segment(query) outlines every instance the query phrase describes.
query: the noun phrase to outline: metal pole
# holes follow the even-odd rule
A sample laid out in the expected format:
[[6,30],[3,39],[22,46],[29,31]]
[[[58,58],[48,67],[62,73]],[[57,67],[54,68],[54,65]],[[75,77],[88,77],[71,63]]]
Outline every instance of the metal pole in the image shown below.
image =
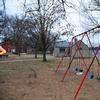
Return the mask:
[[[62,63],[65,56],[67,52],[67,49],[61,59],[57,65],[55,72],[57,72]],[[73,37],[69,45],[70,47],[73,40]]]
[[[92,50],[95,56],[96,53],[95,53],[91,42],[89,38],[88,34],[86,34],[90,44],[92,48]],[[96,60],[97,60],[99,67],[100,65],[99,61],[96,55]]]
[[[72,58],[67,69],[63,75],[62,79],[60,80],[63,82],[65,78],[65,77],[67,74],[70,68],[74,58],[78,50],[78,47],[76,51],[75,52],[75,53]],[[81,40],[82,41],[86,33],[84,33]],[[82,42],[80,42],[79,47],[81,43]],[[74,38],[75,38],[75,37],[74,36]]]
[[91,62],[88,69],[87,70],[81,82],[80,83],[80,84],[74,96],[74,100],[76,100],[77,97],[79,93],[81,88],[82,88],[84,82],[89,71],[96,57],[97,52],[98,53],[100,46],[100,44],[96,52],[96,53]]

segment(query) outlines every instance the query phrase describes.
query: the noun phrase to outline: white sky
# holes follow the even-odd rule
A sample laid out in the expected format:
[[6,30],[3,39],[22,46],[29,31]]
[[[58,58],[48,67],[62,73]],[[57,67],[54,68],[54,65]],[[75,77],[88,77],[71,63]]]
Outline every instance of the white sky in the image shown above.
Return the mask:
[[21,6],[20,8],[22,0],[17,1],[19,0],[6,0],[6,8],[7,12],[6,10],[7,14],[12,15],[13,15],[17,14],[21,12]]
[[[14,15],[22,12],[21,6],[22,7],[23,0],[6,0],[7,3],[6,4],[7,13],[11,15]],[[71,9],[68,9],[67,7],[67,11],[72,13],[69,13],[70,18],[68,20],[76,27],[75,31],[76,30],[75,32],[77,33],[81,31],[81,29],[79,27],[80,23],[79,25],[80,21],[79,23],[80,19],[79,21],[79,16],[77,12]],[[63,28],[64,25],[64,22],[61,23]],[[31,0],[27,0],[28,4]],[[78,2],[75,2],[76,5],[78,5]],[[72,1],[74,0],[70,0],[70,2]],[[78,1],[76,0],[75,0],[73,1]],[[55,28],[56,28],[56,27],[55,26]]]

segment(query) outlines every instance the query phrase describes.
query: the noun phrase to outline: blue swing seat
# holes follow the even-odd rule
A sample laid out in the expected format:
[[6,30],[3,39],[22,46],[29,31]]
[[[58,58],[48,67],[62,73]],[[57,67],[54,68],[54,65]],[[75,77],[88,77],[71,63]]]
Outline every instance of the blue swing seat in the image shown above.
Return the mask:
[[94,77],[94,75],[91,71],[88,75],[88,79],[92,80]]

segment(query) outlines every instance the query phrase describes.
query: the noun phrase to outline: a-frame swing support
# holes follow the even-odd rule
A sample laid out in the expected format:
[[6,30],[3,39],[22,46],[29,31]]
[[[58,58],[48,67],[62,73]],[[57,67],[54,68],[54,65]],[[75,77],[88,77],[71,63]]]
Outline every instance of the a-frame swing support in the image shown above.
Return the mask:
[[86,76],[87,76],[90,69],[95,59],[98,52],[100,48],[100,44],[96,52],[96,53],[93,58],[85,74],[82,80],[81,81],[79,86],[74,96],[74,100],[76,100],[77,97],[80,91],[80,89],[81,89],[84,82],[86,78]]
[[[97,28],[100,28],[100,26],[98,26],[96,27],[91,29],[87,31],[77,35],[73,37],[72,38],[71,42],[70,42],[69,46],[72,45],[73,40],[77,37],[80,36],[84,35],[85,33],[87,36],[87,37],[89,40],[90,45],[92,46],[90,39],[88,37],[87,33]],[[56,67],[55,73],[56,72],[59,70],[59,69],[62,63],[65,56],[67,52],[65,50],[65,53],[62,57],[60,61],[58,63]],[[95,53],[93,49],[92,49],[94,53]],[[97,57],[95,58],[97,59]],[[98,62],[99,61],[97,61],[97,62]],[[99,64],[100,66],[100,63]]]
[[[72,42],[76,37],[81,36],[82,36],[81,40],[82,41],[85,35],[86,35],[91,47],[92,47],[92,49],[94,56],[92,59],[92,60],[88,68],[87,67],[85,62],[84,61],[84,60],[83,56],[79,50],[81,43],[80,41],[79,45],[77,45],[77,48],[72,58],[69,63],[69,65],[67,69],[63,75],[62,80],[60,81],[64,81],[65,77],[66,77],[69,70],[73,61],[75,56],[78,50],[79,52],[85,65],[87,69],[85,74],[84,75],[83,79],[81,80],[77,90],[74,96],[74,100],[76,100],[77,97],[82,87],[87,75],[90,70],[93,63],[94,63],[95,57],[97,61],[99,66],[100,66],[99,60],[98,60],[97,56],[96,56],[100,48],[100,44],[98,47],[96,53],[95,53],[91,42],[89,38],[88,33],[89,32],[93,30],[97,28],[100,28],[100,26],[98,26],[96,27],[91,29],[83,33],[77,35],[72,38]],[[62,65],[63,59],[65,56],[63,56],[61,60],[57,66],[56,73],[60,67],[61,63]],[[89,34],[90,34],[91,33],[89,33]],[[66,55],[66,52],[65,53]]]

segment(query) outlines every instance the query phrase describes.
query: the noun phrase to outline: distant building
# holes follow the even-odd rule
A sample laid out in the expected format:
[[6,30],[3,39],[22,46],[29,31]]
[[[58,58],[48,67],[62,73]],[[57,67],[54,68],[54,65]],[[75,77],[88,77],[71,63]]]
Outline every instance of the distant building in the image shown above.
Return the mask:
[[[56,41],[54,48],[54,50],[53,54],[55,57],[68,56],[72,55],[71,54],[70,47],[69,46],[70,42],[64,41]],[[65,49],[66,51],[66,56],[65,54]]]
[[[74,44],[73,42],[73,46],[70,42],[64,41],[58,41],[55,43],[54,52],[53,53],[55,57],[59,57],[66,56],[66,57],[74,56],[75,59],[76,58],[82,58],[80,54],[80,51],[83,57],[84,58],[88,58],[93,57],[93,53],[91,49],[83,42],[80,40],[78,42],[77,40]],[[79,48],[77,52],[76,52],[76,49],[77,51],[77,46],[78,44]],[[81,42],[81,44],[79,43]],[[77,53],[75,54],[75,52]],[[76,54],[75,55],[75,56],[73,55]],[[80,47],[79,45],[80,44]]]
[[[76,51],[76,56],[75,54],[75,57],[73,58],[82,58],[83,55],[83,58],[88,58],[93,57],[92,49],[89,48],[83,41],[79,40],[80,41],[76,41],[71,47],[71,52],[72,50],[71,55],[72,56],[74,56],[74,55]],[[77,53],[76,50],[77,50],[78,47],[78,49]],[[82,56],[80,55],[82,54]],[[81,51],[81,54],[80,53]]]
[[[98,49],[98,44],[97,46],[91,47],[90,46],[91,51],[93,49],[95,53],[97,52],[96,56],[99,57],[100,57],[100,47],[99,50]],[[94,55],[93,51],[92,54],[93,55]],[[96,51],[98,50],[98,52]]]

